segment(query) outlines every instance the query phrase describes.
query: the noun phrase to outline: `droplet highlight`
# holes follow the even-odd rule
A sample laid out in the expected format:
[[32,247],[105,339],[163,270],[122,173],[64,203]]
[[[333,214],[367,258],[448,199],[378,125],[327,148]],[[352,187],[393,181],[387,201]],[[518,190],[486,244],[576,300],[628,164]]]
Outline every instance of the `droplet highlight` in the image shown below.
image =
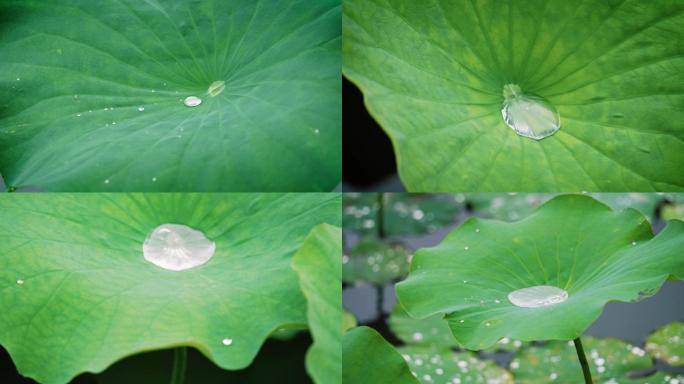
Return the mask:
[[201,232],[185,225],[173,224],[163,224],[154,229],[145,240],[143,244],[143,254],[145,259],[155,265],[168,270],[180,271],[196,267],[205,263],[213,257],[215,250],[215,243],[211,241]]
[[510,292],[507,297],[512,304],[519,307],[528,308],[535,308],[558,304],[564,301],[568,298],[568,294],[565,290],[553,286],[539,285],[520,289]]
[[189,107],[194,107],[199,105],[203,102],[202,101],[199,97],[193,96],[189,96],[184,99],[184,104]]
[[504,101],[502,105],[502,116],[505,123],[519,135],[533,139],[538,140],[545,138],[557,132],[560,128],[560,116],[558,112],[552,104],[544,98],[534,95],[530,95],[524,94],[520,87],[515,84],[506,84],[503,89]]
[[233,339],[227,338],[226,338],[222,340],[222,344],[226,346],[229,346],[233,344]]
[[16,282],[16,284],[21,285],[25,284],[24,283],[24,280],[22,279],[17,279]]
[[208,94],[212,97],[214,97],[220,94],[225,88],[225,82],[223,81],[215,81],[209,86],[208,90]]
[[139,106],[141,107],[138,107],[138,111],[141,112],[145,111],[145,108],[143,106]]

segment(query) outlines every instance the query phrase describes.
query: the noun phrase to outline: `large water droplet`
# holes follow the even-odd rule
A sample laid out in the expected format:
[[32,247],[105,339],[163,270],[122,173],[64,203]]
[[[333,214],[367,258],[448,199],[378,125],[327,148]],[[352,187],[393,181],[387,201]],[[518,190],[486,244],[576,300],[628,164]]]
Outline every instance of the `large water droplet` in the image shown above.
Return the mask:
[[194,96],[190,96],[184,99],[184,104],[189,107],[194,107],[199,105],[203,102],[202,101],[199,97]]
[[215,249],[215,243],[207,239],[203,233],[184,225],[172,224],[164,224],[157,227],[145,240],[143,246],[143,253],[146,260],[162,268],[177,271],[184,270],[204,264],[213,256]]
[[225,82],[223,81],[215,81],[209,86],[208,90],[208,94],[213,97],[214,97],[220,94],[225,88]]
[[550,102],[543,98],[538,96],[524,94],[519,86],[515,84],[508,84],[504,86],[503,92],[505,100],[502,105],[502,115],[505,123],[517,133],[522,136],[538,140],[542,139],[551,135],[560,129],[560,116],[558,112]]
[[564,301],[568,298],[568,294],[565,290],[553,286],[539,285],[516,290],[509,293],[507,297],[511,303],[519,307],[530,308],[534,308],[552,305],[560,303]]

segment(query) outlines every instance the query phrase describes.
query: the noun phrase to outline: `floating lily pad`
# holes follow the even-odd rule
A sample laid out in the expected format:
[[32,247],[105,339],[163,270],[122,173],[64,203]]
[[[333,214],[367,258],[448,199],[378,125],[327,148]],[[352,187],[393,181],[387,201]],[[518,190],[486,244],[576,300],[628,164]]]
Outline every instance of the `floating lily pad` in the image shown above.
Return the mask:
[[503,337],[524,341],[557,339],[568,340],[576,338],[597,318],[608,301],[635,301],[654,295],[670,274],[681,276],[684,266],[681,251],[684,246],[684,222],[672,221],[654,238],[647,219],[635,210],[615,211],[587,196],[565,195],[552,199],[526,218],[514,223],[509,223],[475,218],[467,220],[436,247],[416,251],[408,278],[397,285],[398,300],[412,317],[423,318],[443,312],[456,339],[466,349],[480,350],[490,347]]
[[457,347],[458,343],[455,340],[447,323],[440,314],[435,315],[424,319],[415,319],[409,316],[398,302],[394,308],[391,315],[388,320],[390,328],[395,335],[406,344],[411,344],[432,345],[438,347]]
[[343,279],[348,282],[361,281],[383,284],[404,276],[408,271],[412,252],[405,246],[401,243],[395,242],[388,242],[372,237],[366,237],[353,246],[343,257]]
[[679,321],[670,323],[662,327],[657,330],[647,338],[645,348],[648,353],[655,358],[663,361],[672,366],[684,366],[684,322]]
[[[461,207],[450,195],[423,195],[399,193],[382,194],[384,217],[383,226],[385,235],[419,234],[432,232],[453,222]],[[346,194],[343,201],[344,209],[344,214],[343,218],[345,229],[350,229],[366,233],[378,233],[378,219],[379,197],[377,193],[359,193],[357,194]]]
[[[368,109],[393,141],[400,177],[409,191],[643,191],[684,189],[684,128],[680,122],[684,119],[684,81],[684,47],[679,42],[684,39],[684,4],[676,1],[622,1],[578,2],[558,0],[502,1],[382,0],[346,0],[343,21],[343,74],[361,88]],[[542,135],[525,134],[523,128],[539,131]]]
[[362,383],[367,384],[383,384],[387,383],[408,384],[416,384],[420,383],[412,374],[408,366],[394,347],[389,343],[374,329],[367,327],[357,327],[347,332],[344,337],[342,345],[343,355],[343,369],[342,382],[346,384]]
[[58,191],[330,191],[339,183],[341,172],[341,87],[340,83],[341,7],[340,0],[296,0],[284,2],[265,0],[206,1],[202,0],[174,1],[7,0],[1,2],[0,73],[0,172],[9,188]]
[[[99,372],[118,359],[136,352],[180,346],[193,346],[223,369],[239,369],[248,366],[264,341],[275,329],[300,328],[307,325],[307,305],[295,272],[290,266],[291,259],[313,227],[324,222],[339,226],[341,202],[338,195],[324,194],[287,195],[279,194],[149,194],[3,194],[0,198],[0,343],[8,350],[20,373],[44,383],[64,383],[81,371]],[[205,264],[181,271],[167,270],[148,262],[143,256],[143,241],[157,226],[166,223],[184,224],[202,233],[215,244],[215,253]],[[185,244],[183,248],[173,248],[192,258],[192,244]]]
[[292,259],[292,266],[299,276],[300,286],[307,300],[307,314],[308,322],[314,341],[306,356],[307,370],[315,383],[332,383],[339,379],[342,371],[340,346],[342,339],[342,301],[341,262],[339,256],[342,252],[342,236],[341,229],[327,224],[320,224],[313,229]]
[[498,366],[493,361],[481,360],[472,352],[454,352],[447,348],[438,348],[434,346],[407,346],[398,348],[411,370],[421,383],[428,384],[435,383],[462,384],[470,383],[477,384],[513,384],[513,377],[508,371]]
[[[582,341],[594,382],[599,383],[647,383],[651,384],[668,383],[673,376],[662,372],[651,373],[652,362],[643,349],[616,339],[597,339],[590,337],[583,337]],[[531,383],[553,382],[566,383],[579,383],[584,382],[582,371],[573,342],[552,341],[543,346],[525,348],[511,361],[510,368],[516,379],[520,384]]]

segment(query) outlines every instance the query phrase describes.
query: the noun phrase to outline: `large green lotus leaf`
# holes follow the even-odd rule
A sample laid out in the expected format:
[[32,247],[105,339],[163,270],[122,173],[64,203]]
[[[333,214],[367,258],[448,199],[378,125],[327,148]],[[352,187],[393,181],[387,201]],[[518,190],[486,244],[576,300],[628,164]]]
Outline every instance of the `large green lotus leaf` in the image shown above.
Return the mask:
[[[598,339],[590,337],[582,337],[583,344],[593,379],[595,383],[638,383],[649,384],[670,383],[671,375],[660,372],[644,377],[640,377],[654,365],[643,349],[616,339]],[[582,371],[573,342],[553,341],[541,346],[525,348],[511,361],[510,368],[518,383],[525,384],[554,382],[565,383],[584,383]]]
[[347,282],[364,281],[379,284],[384,284],[405,276],[408,271],[412,253],[410,249],[401,243],[397,242],[387,242],[383,240],[372,237],[367,237],[362,239],[349,250],[343,257],[343,280]]
[[418,384],[419,382],[412,374],[408,366],[394,347],[389,343],[374,329],[365,326],[352,329],[345,334],[342,344],[343,356],[343,384],[350,384],[362,383],[367,384],[383,384],[387,383],[406,384]]
[[[0,145],[0,172],[9,188],[72,191],[330,191],[339,183],[341,169],[340,0],[230,0],[143,0],[92,1],[88,0],[4,0],[0,3]],[[200,106],[186,107],[183,100],[191,95],[202,99]]]
[[[416,251],[408,278],[397,285],[398,299],[412,317],[422,318],[443,312],[457,341],[466,348],[476,350],[488,348],[503,337],[525,341],[555,339],[567,340],[576,338],[597,318],[608,301],[635,301],[654,294],[670,274],[683,275],[684,222],[673,220],[654,238],[647,219],[634,209],[615,211],[589,197],[580,195],[563,195],[550,200],[525,219],[512,223],[474,218],[467,220],[436,247]],[[517,300],[517,292],[512,302],[508,295],[517,290],[539,286],[551,286],[565,291],[567,297],[547,295],[531,300]]]
[[647,338],[645,348],[648,353],[655,358],[666,362],[672,366],[684,366],[684,322],[677,321],[665,325],[657,330]]
[[[222,368],[239,369],[249,365],[264,340],[276,329],[307,325],[307,304],[299,285],[297,275],[290,267],[291,259],[311,229],[319,223],[340,224],[341,201],[336,194],[61,194],[6,194],[0,199],[0,343],[7,349],[22,374],[46,383],[61,383],[83,371],[100,372],[117,359],[136,352],[184,345],[196,348]],[[142,243],[154,228],[163,223],[183,224],[200,231],[215,244],[215,254],[206,264],[180,271],[162,269],[143,258]]]
[[[456,203],[454,199],[447,196],[418,195],[401,193],[393,193],[391,194],[383,194],[383,230],[386,235],[421,234],[434,231],[443,226],[452,223],[461,206]],[[378,219],[379,197],[376,193],[360,193],[358,194],[346,194],[343,200],[344,210],[343,218],[345,229],[352,229],[364,233],[378,233]]]
[[436,383],[459,384],[463,383],[482,384],[513,384],[513,378],[510,372],[496,365],[493,361],[481,360],[472,352],[464,352],[456,353],[447,348],[439,348],[435,346],[406,346],[398,349],[408,364],[411,370],[421,383],[426,384]]
[[429,345],[439,347],[449,348],[458,346],[447,323],[440,314],[434,315],[424,319],[415,319],[409,316],[399,302],[394,308],[388,320],[388,323],[393,333],[402,341],[407,344]]
[[[659,0],[645,2],[640,0],[580,1],[554,0],[425,0],[346,0],[343,19],[343,73],[363,90],[367,107],[393,141],[401,178],[409,191],[622,191],[683,190],[684,130],[680,122],[684,117],[684,81],[684,47],[680,42],[684,37],[684,2]],[[560,129],[554,134],[538,141],[518,135],[502,119],[503,88],[506,84],[517,84],[523,93],[544,98],[560,113]]]
[[306,356],[307,370],[317,384],[338,383],[342,373],[341,359],[342,355],[341,349],[343,316],[342,307],[342,271],[340,255],[342,254],[342,236],[341,229],[327,224],[320,224],[312,230],[301,247],[293,257],[292,266],[298,274],[301,288],[307,300],[307,316],[314,342]]

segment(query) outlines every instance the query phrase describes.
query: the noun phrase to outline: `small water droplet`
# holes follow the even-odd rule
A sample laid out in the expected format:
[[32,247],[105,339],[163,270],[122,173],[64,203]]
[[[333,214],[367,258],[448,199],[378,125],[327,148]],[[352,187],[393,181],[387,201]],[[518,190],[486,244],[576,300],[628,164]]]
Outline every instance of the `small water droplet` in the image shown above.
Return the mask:
[[478,229],[477,227],[475,230],[476,233],[479,233],[480,231],[479,227]]
[[206,238],[202,232],[191,228],[185,225],[173,224],[163,224],[154,229],[145,240],[143,244],[143,253],[146,260],[162,268],[177,271],[189,269],[203,264],[213,257],[215,250],[215,243]]
[[435,371],[436,374],[439,375],[443,375],[444,371],[442,368],[436,368]]
[[315,129],[314,132],[317,136],[320,132],[320,130],[319,129]]
[[154,176],[152,179],[152,182],[156,182],[157,180],[156,176],[155,178]]
[[419,341],[423,340],[423,336],[422,333],[418,332],[414,333],[413,332],[412,339],[415,341]]
[[81,114],[79,113],[75,115],[78,117],[81,117]]
[[637,244],[636,241],[632,241],[631,245],[634,246]]
[[469,246],[464,246],[464,250],[467,250],[465,251],[469,250]]
[[108,179],[104,180],[105,185],[106,184],[109,184],[111,182],[109,181],[111,180]]
[[203,101],[199,98],[195,96],[189,96],[184,99],[184,104],[189,107],[194,107],[200,105],[202,102]]
[[519,307],[528,308],[534,308],[552,305],[560,303],[564,301],[568,298],[568,294],[564,289],[552,286],[540,285],[520,289],[513,291],[508,294],[508,298],[511,303]]
[[17,76],[16,81],[20,81],[21,80],[19,76],[18,78]]
[[218,80],[220,81],[215,81],[209,86],[208,90],[208,94],[212,97],[214,97],[220,94],[225,88],[225,83],[226,82]]
[[22,279],[17,279],[16,282],[16,284],[21,285],[25,284],[24,283],[24,280]]
[[487,327],[491,326],[491,323],[489,322],[485,322],[484,326],[485,325]]
[[501,301],[497,299],[493,301],[497,304],[501,303]]
[[222,344],[226,346],[229,346],[233,344],[233,339],[227,338],[226,338],[222,340]]
[[462,319],[458,321],[460,322],[458,323],[463,323],[466,321]]
[[558,112],[552,104],[544,98],[537,96],[524,94],[519,86],[515,84],[508,84],[504,86],[503,92],[505,100],[502,105],[502,115],[505,123],[519,135],[533,139],[538,140],[548,137],[560,129],[560,116]]
[[145,111],[145,108],[143,106],[139,106],[141,107],[138,107],[138,111],[141,112]]
[[116,122],[112,122],[112,125],[116,125],[117,123]]

